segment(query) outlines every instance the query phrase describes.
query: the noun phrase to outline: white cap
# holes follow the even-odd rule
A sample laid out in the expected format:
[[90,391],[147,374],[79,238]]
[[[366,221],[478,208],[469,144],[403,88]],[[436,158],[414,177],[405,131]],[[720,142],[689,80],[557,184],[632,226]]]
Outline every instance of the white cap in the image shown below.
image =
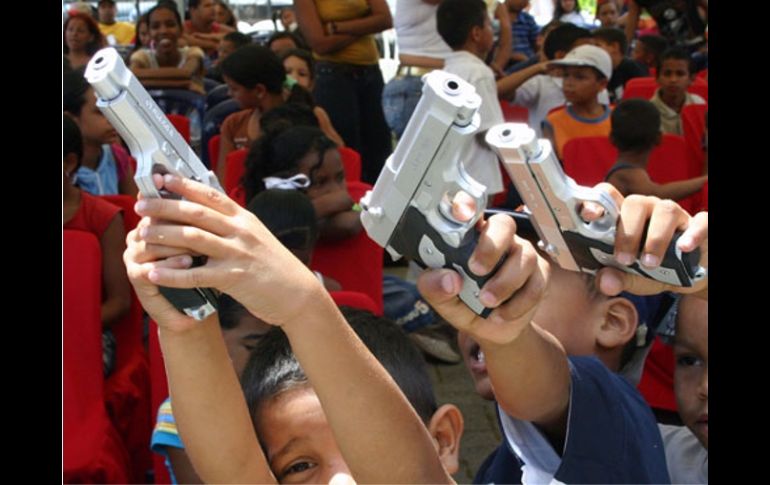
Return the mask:
[[603,74],[609,80],[612,75],[612,62],[608,53],[602,48],[593,45],[585,44],[577,47],[573,49],[562,59],[550,62],[554,65],[573,66],[582,66],[593,67]]

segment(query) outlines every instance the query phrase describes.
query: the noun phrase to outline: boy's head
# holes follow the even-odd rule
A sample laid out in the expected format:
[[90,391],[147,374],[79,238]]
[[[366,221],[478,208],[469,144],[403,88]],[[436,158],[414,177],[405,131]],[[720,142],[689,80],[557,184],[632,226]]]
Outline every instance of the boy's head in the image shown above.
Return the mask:
[[253,197],[247,206],[248,210],[258,217],[276,238],[307,266],[309,266],[313,250],[318,237],[318,226],[315,210],[308,196],[300,191],[292,190],[271,189],[262,192]]
[[[586,29],[582,28],[570,23],[564,23],[557,26],[548,32],[544,40],[543,50],[545,55],[548,60],[563,59],[566,54],[579,45],[588,44],[592,42],[591,32]],[[549,29],[547,25],[545,29]]]
[[[652,334],[646,330],[657,310],[657,301],[624,294],[614,297],[605,296],[597,290],[593,275],[565,270],[552,262],[548,288],[532,319],[534,323],[551,334],[561,343],[567,355],[574,356],[596,355],[610,370],[617,371],[628,368],[634,359],[640,355],[636,352],[650,343]],[[464,332],[460,332],[459,343],[466,365],[470,371],[478,393],[487,400],[494,398],[483,357],[478,344]],[[520,215],[517,219],[517,234],[535,244],[539,239],[527,215]],[[541,252],[541,256],[551,261],[550,257]]]
[[188,2],[190,18],[193,23],[208,26],[212,25],[215,21],[216,13],[214,0],[190,0]]
[[218,297],[218,305],[219,321],[228,354],[239,377],[241,375],[250,357],[251,352],[262,337],[269,331],[272,326],[255,317],[242,305],[228,295],[223,293]]
[[638,154],[650,152],[660,143],[661,137],[660,125],[661,127],[660,115],[656,107],[648,100],[634,98],[621,101],[611,113],[611,124],[610,141],[621,152],[628,152]]
[[281,32],[277,32],[272,35],[267,42],[267,47],[277,55],[279,56],[284,52],[293,49],[304,47],[296,36],[292,33],[288,31],[283,31]]
[[[616,28],[608,27],[603,27],[593,31],[592,35],[595,41],[597,46],[605,50],[610,56],[613,68],[617,67],[623,59],[627,50],[627,41],[624,32]],[[615,5],[611,0],[609,4]]]
[[674,374],[674,388],[678,410],[683,422],[693,433],[704,447],[708,450],[708,301],[694,296],[685,296],[679,301],[673,347],[676,364]]
[[687,51],[679,47],[673,47],[666,50],[661,56],[657,69],[656,78],[658,83],[664,94],[672,96],[681,96],[685,94],[687,89],[694,79],[694,67],[692,59]]
[[443,0],[437,10],[437,29],[442,38],[454,51],[467,50],[480,57],[485,57],[492,48],[494,40],[491,23],[484,0]]
[[117,132],[96,105],[96,99],[94,91],[84,77],[85,66],[68,72],[63,75],[63,111],[70,115],[78,125],[82,136],[84,146],[90,146],[114,143],[120,141]]
[[[326,483],[335,475],[350,475],[349,471],[340,452],[317,397],[295,357],[284,333],[278,327],[268,333],[258,345],[243,375],[242,385],[257,434],[270,466],[279,482],[310,483]],[[445,405],[438,408],[422,356],[402,331],[390,321],[360,310],[344,308],[343,313],[357,335],[393,378],[433,436],[438,454],[449,474],[456,472],[460,437],[462,433],[462,417],[455,405]]]
[[651,68],[657,68],[662,54],[668,47],[668,42],[664,37],[657,35],[646,35],[638,38],[633,51],[632,56],[633,60],[644,64]]
[[83,145],[81,133],[76,123],[71,116],[64,114],[63,117],[63,171],[66,178],[69,178],[76,172],[80,165],[83,153]]
[[241,32],[230,32],[221,39],[217,48],[218,52],[218,62],[221,62],[240,47],[247,45],[251,43],[251,37]]
[[111,25],[115,23],[115,19],[117,11],[115,0],[99,0],[98,5],[98,14],[99,22],[104,24]]
[[562,60],[552,61],[552,65],[564,66],[563,90],[566,101],[576,105],[588,103],[596,103],[598,94],[607,87],[608,81],[612,75],[612,62],[608,53],[599,47],[592,45],[581,45],[571,50]]
[[505,5],[509,12],[513,12],[517,13],[522,11],[530,4],[530,0],[505,0]]

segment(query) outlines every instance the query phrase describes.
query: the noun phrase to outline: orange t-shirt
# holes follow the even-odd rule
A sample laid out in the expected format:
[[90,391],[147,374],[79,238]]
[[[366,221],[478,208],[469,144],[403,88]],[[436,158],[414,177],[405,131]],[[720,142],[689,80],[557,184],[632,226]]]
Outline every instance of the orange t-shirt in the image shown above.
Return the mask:
[[570,139],[589,136],[609,136],[611,129],[610,116],[611,110],[609,106],[603,104],[604,112],[600,117],[591,119],[587,118],[583,118],[575,114],[571,105],[567,105],[564,109],[557,110],[547,115],[544,125],[552,130],[554,138],[556,154],[562,160],[563,147]]

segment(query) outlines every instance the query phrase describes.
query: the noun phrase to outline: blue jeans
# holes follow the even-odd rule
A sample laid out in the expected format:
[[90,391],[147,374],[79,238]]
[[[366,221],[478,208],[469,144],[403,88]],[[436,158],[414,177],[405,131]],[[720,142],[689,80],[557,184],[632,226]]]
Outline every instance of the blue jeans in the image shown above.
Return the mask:
[[374,184],[387,158],[392,151],[391,133],[384,117],[381,102],[383,87],[382,74],[377,64],[361,66],[320,61],[316,65],[315,85],[313,93],[316,103],[327,111],[332,123],[347,145],[360,153],[362,158],[362,181]]
[[386,121],[399,140],[402,136],[407,124],[413,113],[418,103],[422,93],[422,82],[421,77],[408,75],[401,77],[397,77],[388,82],[383,90],[382,105]]

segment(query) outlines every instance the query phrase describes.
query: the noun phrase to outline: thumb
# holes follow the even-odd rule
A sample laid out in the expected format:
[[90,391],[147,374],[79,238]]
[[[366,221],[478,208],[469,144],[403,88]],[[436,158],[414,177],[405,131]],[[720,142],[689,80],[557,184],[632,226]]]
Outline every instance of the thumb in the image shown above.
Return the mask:
[[454,271],[446,269],[424,271],[417,280],[417,288],[428,303],[442,318],[457,328],[461,329],[468,326],[476,316],[457,296],[462,288],[462,280],[459,274]]

